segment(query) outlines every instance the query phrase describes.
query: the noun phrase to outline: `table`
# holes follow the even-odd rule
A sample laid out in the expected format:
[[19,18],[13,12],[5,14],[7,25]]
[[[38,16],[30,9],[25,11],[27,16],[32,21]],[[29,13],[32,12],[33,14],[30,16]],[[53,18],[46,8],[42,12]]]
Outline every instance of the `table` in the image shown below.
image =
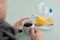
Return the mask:
[[[45,5],[49,6],[47,7],[52,7],[54,11],[54,17],[53,15],[54,21],[54,25],[52,29],[50,30],[42,30],[42,31],[44,34],[44,40],[60,40],[60,26],[59,21],[60,23],[60,17],[59,19],[60,15],[60,8],[58,7],[60,7],[59,3],[60,5],[60,0],[8,0],[8,2],[7,6],[8,4],[7,9],[7,16],[6,21],[12,25],[21,18],[24,17],[26,17],[32,14],[37,13],[38,15],[38,10],[37,5],[43,1],[44,3],[45,1]],[[18,33],[16,37],[17,37],[17,40],[31,40],[31,36],[24,33]]]

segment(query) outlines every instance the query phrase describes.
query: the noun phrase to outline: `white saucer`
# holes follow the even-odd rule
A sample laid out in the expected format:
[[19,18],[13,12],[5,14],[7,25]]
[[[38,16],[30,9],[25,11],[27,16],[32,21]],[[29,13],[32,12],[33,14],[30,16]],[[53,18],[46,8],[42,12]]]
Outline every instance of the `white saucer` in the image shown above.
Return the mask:
[[29,17],[34,24],[34,26],[35,28],[44,30],[47,29],[52,29],[53,25],[45,25],[39,26],[35,26],[36,21],[36,17],[35,16],[33,17]]

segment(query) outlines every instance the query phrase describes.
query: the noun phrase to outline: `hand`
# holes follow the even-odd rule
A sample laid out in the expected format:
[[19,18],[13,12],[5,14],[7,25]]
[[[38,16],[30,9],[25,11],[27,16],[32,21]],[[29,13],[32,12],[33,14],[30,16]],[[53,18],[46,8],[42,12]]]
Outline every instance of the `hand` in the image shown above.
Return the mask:
[[20,27],[22,24],[24,20],[28,19],[30,18],[23,18],[21,19],[14,24],[14,29],[18,32]]
[[32,40],[43,40],[43,33],[39,30],[32,28],[31,27],[31,32]]

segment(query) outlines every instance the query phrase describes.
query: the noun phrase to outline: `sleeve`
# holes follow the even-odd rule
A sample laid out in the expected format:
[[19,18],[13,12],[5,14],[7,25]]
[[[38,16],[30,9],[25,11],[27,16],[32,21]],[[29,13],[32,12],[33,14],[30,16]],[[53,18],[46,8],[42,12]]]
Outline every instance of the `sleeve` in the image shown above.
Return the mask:
[[0,24],[0,40],[16,40],[16,33],[13,27],[9,24],[6,22],[2,22],[4,23]]

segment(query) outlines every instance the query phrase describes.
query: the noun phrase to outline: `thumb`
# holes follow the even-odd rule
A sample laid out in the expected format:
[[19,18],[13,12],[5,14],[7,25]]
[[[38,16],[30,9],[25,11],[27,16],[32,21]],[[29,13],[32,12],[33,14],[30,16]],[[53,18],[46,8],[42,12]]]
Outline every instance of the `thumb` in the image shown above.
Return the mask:
[[35,28],[31,28],[30,32],[31,30],[31,35],[34,35],[35,34],[34,29]]

